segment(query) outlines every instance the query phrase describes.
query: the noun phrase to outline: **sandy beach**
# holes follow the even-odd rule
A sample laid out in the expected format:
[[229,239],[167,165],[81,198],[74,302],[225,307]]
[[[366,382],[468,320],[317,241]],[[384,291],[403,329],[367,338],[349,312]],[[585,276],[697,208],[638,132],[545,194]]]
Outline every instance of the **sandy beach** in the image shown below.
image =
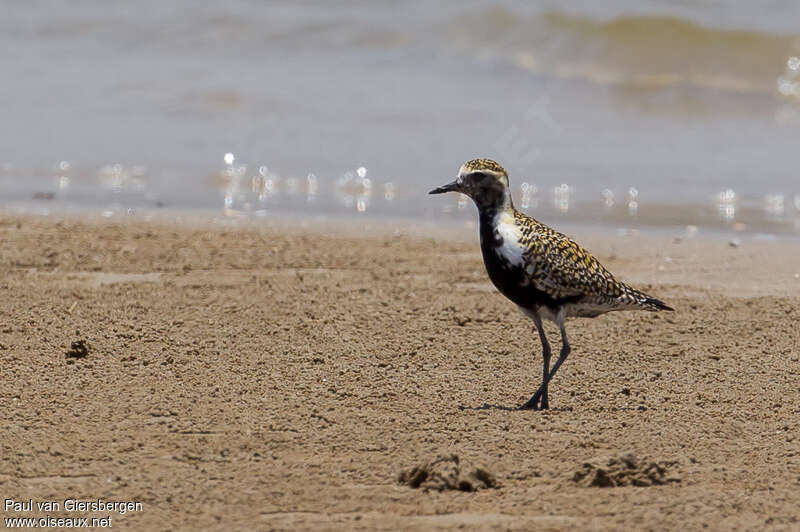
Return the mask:
[[[515,411],[538,387],[541,368],[539,344],[529,321],[491,287],[484,271],[475,233],[450,240],[400,232],[359,236],[353,228],[338,232],[251,224],[238,228],[139,222],[125,223],[0,216],[0,325],[1,397],[0,490],[3,499],[46,501],[73,499],[142,502],[141,512],[4,511],[3,517],[113,517],[113,527],[125,530],[476,529],[800,530],[800,242],[746,240],[735,246],[723,239],[589,233],[572,235],[621,278],[672,305],[676,313],[618,313],[567,324],[574,351],[550,387],[551,412]],[[491,473],[498,486],[473,492],[414,489],[397,482],[400,472],[451,453]],[[596,469],[627,455],[646,481],[624,486],[624,475]]]

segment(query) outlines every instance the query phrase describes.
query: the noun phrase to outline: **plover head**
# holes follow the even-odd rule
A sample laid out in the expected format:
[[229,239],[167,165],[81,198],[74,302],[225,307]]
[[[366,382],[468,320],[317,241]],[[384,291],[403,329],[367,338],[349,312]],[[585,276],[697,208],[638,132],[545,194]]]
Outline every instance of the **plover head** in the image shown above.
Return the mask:
[[502,207],[511,204],[508,175],[505,169],[498,163],[490,159],[481,158],[470,160],[461,166],[456,180],[433,190],[429,194],[439,194],[452,191],[463,193],[471,198],[479,208]]

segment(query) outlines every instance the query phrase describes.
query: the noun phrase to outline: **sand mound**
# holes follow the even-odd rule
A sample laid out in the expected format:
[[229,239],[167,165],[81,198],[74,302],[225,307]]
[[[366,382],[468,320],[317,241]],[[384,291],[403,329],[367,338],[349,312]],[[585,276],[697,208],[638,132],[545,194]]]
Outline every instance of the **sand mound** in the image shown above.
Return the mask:
[[580,470],[576,471],[573,477],[574,481],[585,487],[649,486],[666,484],[672,482],[680,482],[680,478],[672,474],[668,474],[668,470],[676,464],[672,462],[658,462],[647,459],[639,459],[631,452],[610,456],[600,457],[590,462],[584,463]]
[[398,476],[398,482],[414,488],[421,488],[425,490],[450,490],[473,491],[481,489],[498,487],[495,477],[485,469],[460,462],[458,455],[453,454],[444,456],[437,456],[434,460],[401,472]]
[[65,352],[65,356],[68,360],[69,363],[73,361],[69,359],[78,359],[87,357],[91,349],[88,343],[84,339],[80,339],[72,342],[69,350]]

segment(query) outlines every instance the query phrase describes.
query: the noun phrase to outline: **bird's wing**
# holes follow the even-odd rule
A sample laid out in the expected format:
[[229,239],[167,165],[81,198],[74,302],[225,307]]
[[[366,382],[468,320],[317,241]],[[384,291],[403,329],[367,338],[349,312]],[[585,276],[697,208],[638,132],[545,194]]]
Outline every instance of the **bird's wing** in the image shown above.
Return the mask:
[[526,263],[526,272],[530,280],[535,287],[556,299],[578,296],[590,297],[602,300],[615,301],[626,293],[627,286],[616,280],[612,274],[602,266],[598,260],[576,243],[564,235],[537,223],[530,231],[523,231],[526,247],[524,258]]
[[556,297],[565,297],[578,295],[614,298],[619,297],[623,291],[621,283],[590,254],[576,243],[565,237],[546,246],[545,253],[538,255],[536,260],[537,266],[533,272],[532,281],[544,291]]
[[566,236],[520,213],[515,213],[515,221],[521,233],[520,243],[524,246],[523,260],[526,275],[533,286],[556,300],[567,298],[572,298],[584,306],[588,305],[585,315],[595,315],[601,312],[638,308],[652,311],[673,309],[663,302],[625,284],[617,279],[590,253]]

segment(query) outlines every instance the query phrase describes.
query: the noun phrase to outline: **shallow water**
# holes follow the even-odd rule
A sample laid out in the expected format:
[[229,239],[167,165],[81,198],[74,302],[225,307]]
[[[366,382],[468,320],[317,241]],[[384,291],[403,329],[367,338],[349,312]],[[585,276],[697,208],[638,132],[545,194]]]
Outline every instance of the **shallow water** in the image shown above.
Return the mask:
[[243,0],[200,7],[185,0],[167,3],[86,0],[68,4],[39,1],[7,3],[0,25],[1,99],[7,102],[0,137],[0,206],[35,211],[99,209],[113,217],[151,210],[198,209],[257,217],[283,212],[438,220],[470,220],[475,212],[460,198],[425,197],[431,187],[451,180],[462,161],[479,155],[496,158],[509,169],[517,205],[546,221],[644,227],[690,225],[779,234],[800,234],[800,182],[797,147],[800,125],[800,4],[772,1],[769,8],[726,1],[577,2],[566,9],[553,2],[367,2],[260,2]]

